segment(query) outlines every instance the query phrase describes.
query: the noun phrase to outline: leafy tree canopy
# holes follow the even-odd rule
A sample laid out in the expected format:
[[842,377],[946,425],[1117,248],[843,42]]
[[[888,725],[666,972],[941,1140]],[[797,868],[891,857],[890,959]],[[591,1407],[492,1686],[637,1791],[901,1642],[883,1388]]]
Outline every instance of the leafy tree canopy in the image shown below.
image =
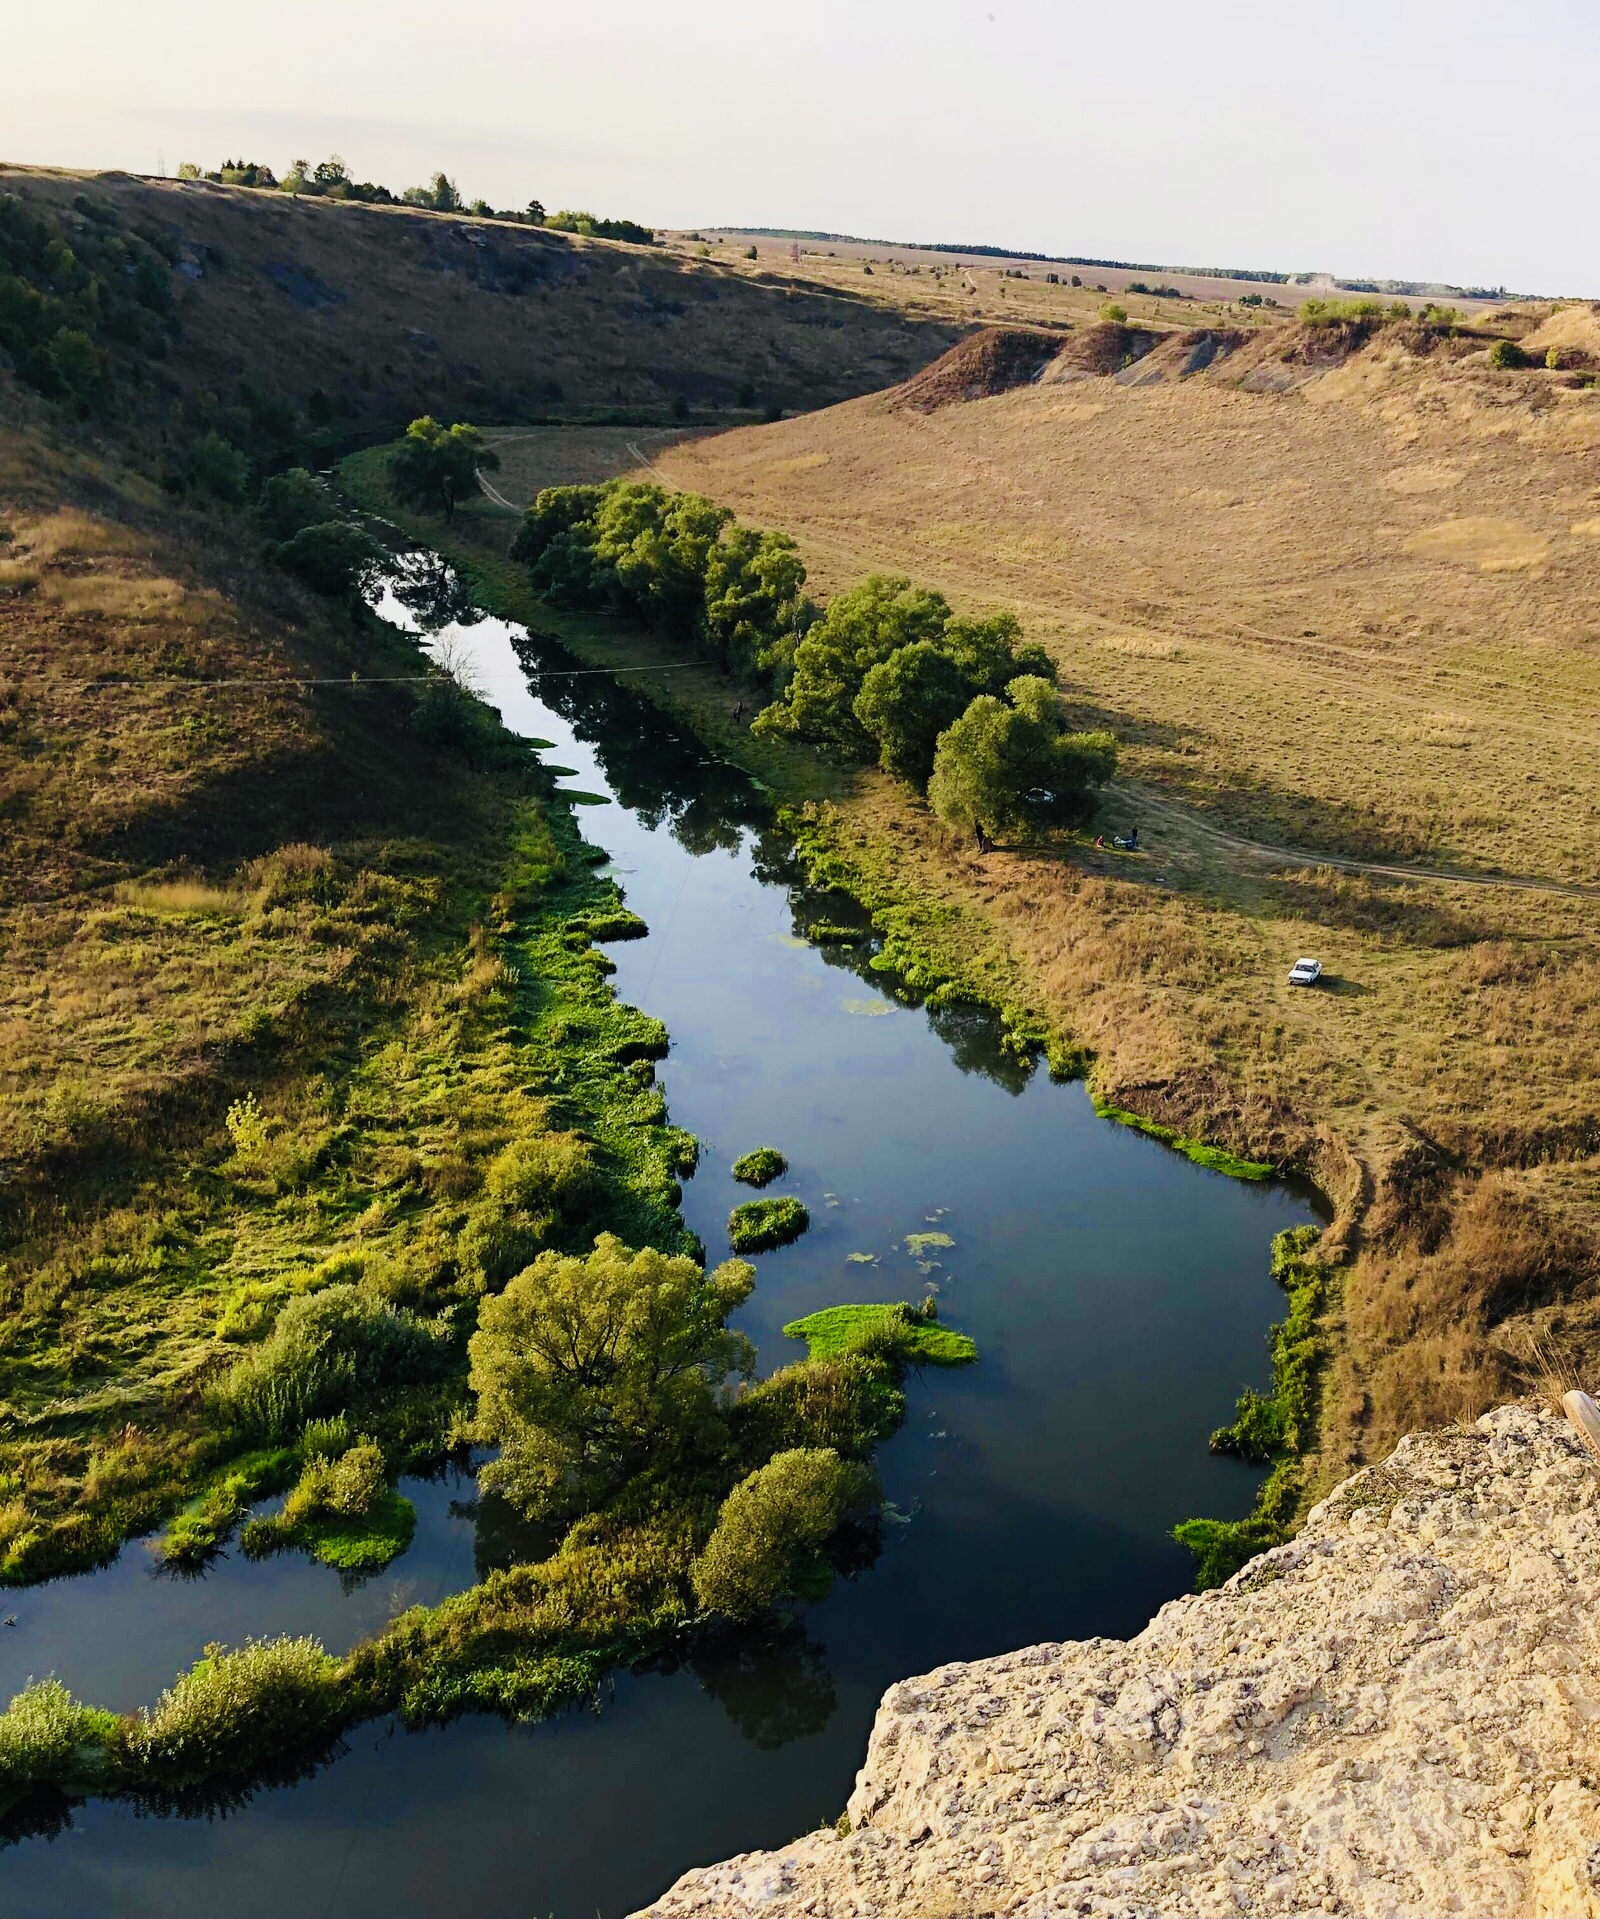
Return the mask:
[[927,795],[935,811],[944,821],[976,831],[1023,833],[1043,824],[1079,824],[1092,816],[1095,790],[1115,772],[1116,744],[1110,732],[1069,732],[1065,706],[1054,686],[1040,677],[1024,676],[1012,681],[1003,697],[980,695],[939,739]]
[[460,501],[475,492],[479,470],[498,471],[499,457],[485,445],[478,429],[461,421],[447,428],[430,415],[413,421],[389,461],[389,483],[396,497],[425,511],[440,513],[450,521]]
[[262,484],[257,497],[256,512],[268,532],[280,540],[289,540],[302,529],[328,521],[331,514],[331,500],[325,485],[309,470],[297,467],[272,475]]
[[369,575],[383,562],[383,548],[362,529],[347,522],[333,520],[303,527],[273,550],[273,559],[317,592],[332,598],[357,599]]
[[646,1462],[717,1449],[727,1438],[715,1390],[730,1374],[750,1374],[755,1358],[747,1338],[726,1329],[726,1317],[749,1296],[755,1275],[748,1263],[731,1261],[706,1274],[693,1260],[646,1248],[635,1252],[607,1233],[586,1256],[544,1252],[497,1296],[484,1301],[470,1347],[472,1385],[478,1396],[478,1430],[503,1450],[481,1477],[531,1517],[593,1508]]

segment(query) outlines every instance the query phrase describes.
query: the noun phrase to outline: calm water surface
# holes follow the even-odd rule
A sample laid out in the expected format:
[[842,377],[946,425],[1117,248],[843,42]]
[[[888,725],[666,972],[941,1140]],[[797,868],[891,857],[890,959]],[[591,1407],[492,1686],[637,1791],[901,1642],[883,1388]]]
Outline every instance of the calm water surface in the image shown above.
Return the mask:
[[[372,1915],[374,1919],[595,1919],[642,1905],[688,1865],[784,1841],[837,1814],[851,1787],[879,1695],[897,1677],[1045,1639],[1133,1633],[1188,1583],[1189,1559],[1166,1535],[1183,1516],[1247,1512],[1257,1476],[1205,1450],[1242,1384],[1266,1384],[1265,1330],[1282,1305],[1266,1269],[1271,1235],[1313,1217],[1303,1195],[1226,1180],[1095,1116],[1085,1093],[1008,1061],[987,1018],[906,1008],[865,963],[872,948],[816,948],[802,934],[815,919],[865,924],[847,902],[807,892],[770,825],[761,793],[631,691],[497,619],[443,625],[440,638],[516,731],[550,742],[567,787],[605,799],[581,815],[651,937],[613,948],[620,995],[666,1021],[674,1044],[659,1072],[674,1120],[703,1141],[683,1210],[715,1259],[725,1253],[733,1158],[760,1143],[780,1147],[814,1224],[798,1244],[760,1257],[757,1292],[738,1318],[770,1368],[802,1355],[781,1324],[827,1303],[938,1294],[943,1318],[977,1337],[980,1364],[912,1382],[908,1424],[881,1456],[893,1513],[880,1559],[794,1622],[669,1671],[619,1677],[600,1711],[521,1730],[477,1718],[426,1735],[364,1726],[336,1764],[211,1821],[158,1818],[97,1802],[74,1813],[68,1831],[0,1853],[0,1913],[26,1915]],[[347,1589],[332,1570],[295,1558],[223,1561],[201,1580],[173,1581],[136,1542],[106,1572],[8,1596],[18,1624],[0,1631],[0,1686],[53,1669],[90,1700],[123,1708],[152,1697],[208,1640],[304,1629],[342,1650],[404,1606],[462,1589],[505,1552],[506,1514],[478,1510],[469,1476],[405,1484],[420,1513],[416,1543],[379,1579]],[[950,1247],[907,1247],[915,1233],[945,1233]]]

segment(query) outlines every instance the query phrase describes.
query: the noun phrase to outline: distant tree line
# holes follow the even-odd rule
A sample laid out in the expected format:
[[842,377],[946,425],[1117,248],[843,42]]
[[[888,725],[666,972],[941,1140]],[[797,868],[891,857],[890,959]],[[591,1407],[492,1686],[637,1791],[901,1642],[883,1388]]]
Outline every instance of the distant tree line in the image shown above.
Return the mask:
[[991,832],[1024,833],[1046,826],[1081,826],[1093,815],[1095,792],[1114,772],[1117,748],[1110,733],[1074,731],[1048,655],[1023,641],[1019,623],[1009,611],[978,619],[956,616],[943,596],[897,576],[870,576],[821,609],[804,594],[805,568],[789,536],[740,526],[726,507],[649,483],[617,482],[546,489],[536,498],[512,547],[539,592],[563,605],[631,615],[685,651],[707,652],[730,672],[762,681],[774,696],[753,722],[757,733],[808,742],[856,760],[873,761],[926,795],[940,817],[985,841]]
[[453,178],[440,169],[424,185],[412,186],[396,194],[381,184],[353,179],[343,158],[336,153],[313,166],[304,159],[295,159],[280,179],[271,167],[241,158],[224,160],[219,168],[204,172],[197,163],[185,162],[178,167],[178,177],[310,197],[390,205],[411,205],[448,213],[455,213],[646,245],[655,243],[655,231],[630,220],[600,218],[588,212],[568,209],[549,216],[542,202],[532,199],[522,208],[498,210],[481,198],[464,200]]

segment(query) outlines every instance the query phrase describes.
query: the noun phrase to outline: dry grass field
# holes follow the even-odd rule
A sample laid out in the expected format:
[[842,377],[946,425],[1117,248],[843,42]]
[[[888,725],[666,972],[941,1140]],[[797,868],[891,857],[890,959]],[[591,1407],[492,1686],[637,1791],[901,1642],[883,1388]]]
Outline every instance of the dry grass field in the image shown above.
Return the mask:
[[[1003,931],[1041,1006],[1097,1054],[1097,1083],[1119,1102],[1241,1148],[1295,1155],[1317,1169],[1356,1261],[1346,1296],[1347,1337],[1329,1420],[1330,1470],[1415,1424],[1453,1418],[1513,1384],[1532,1332],[1600,1352],[1600,1039],[1599,899],[1600,661],[1592,631],[1600,593],[1600,394],[1574,373],[1492,367],[1483,339],[1418,353],[1392,328],[1348,355],[1310,353],[1299,329],[1284,329],[1183,380],[1161,352],[1106,378],[1054,363],[1036,384],[922,412],[892,394],[661,450],[653,473],[796,535],[823,594],[873,569],[906,572],[973,610],[1012,605],[1051,651],[1086,722],[1113,726],[1124,746],[1111,823],[1140,822],[1147,851],[1131,859],[1080,848],[970,856],[885,780],[865,778],[843,817],[911,889],[981,905]],[[1585,308],[1509,315],[1535,359],[1552,343],[1600,358],[1600,320]],[[1296,993],[1283,976],[1301,951],[1324,958],[1325,990]]]

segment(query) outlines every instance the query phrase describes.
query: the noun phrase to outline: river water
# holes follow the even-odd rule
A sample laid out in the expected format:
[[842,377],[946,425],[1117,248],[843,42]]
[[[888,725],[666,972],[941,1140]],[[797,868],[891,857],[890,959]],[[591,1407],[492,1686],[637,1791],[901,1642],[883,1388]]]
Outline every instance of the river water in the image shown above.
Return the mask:
[[[1086,1094],[1008,1059],[987,1016],[912,1009],[866,963],[872,947],[816,946],[803,933],[816,920],[866,925],[849,902],[808,892],[773,829],[762,793],[630,689],[498,619],[454,620],[422,619],[515,731],[550,742],[566,787],[603,800],[580,815],[651,935],[613,948],[620,995],[666,1022],[673,1049],[658,1071],[674,1120],[703,1142],[683,1211],[714,1259],[725,1255],[732,1159],[761,1143],[783,1150],[792,1170],[769,1191],[803,1198],[814,1225],[797,1244],[759,1257],[757,1291],[738,1317],[769,1369],[802,1355],[781,1324],[826,1304],[938,1294],[943,1320],[976,1336],[979,1364],[911,1381],[907,1424],[880,1457],[892,1512],[881,1557],[789,1625],[733,1643],[678,1670],[620,1676],[599,1710],[524,1729],[481,1718],[413,1736],[385,1723],[357,1729],[346,1753],[302,1784],[263,1791],[223,1818],[181,1820],[92,1801],[59,1834],[0,1853],[0,1910],[10,1919],[49,1915],[351,1915],[363,1919],[611,1919],[647,1901],[689,1865],[785,1841],[837,1814],[849,1793],[879,1695],[906,1674],[1047,1639],[1133,1633],[1189,1582],[1189,1557],[1167,1535],[1181,1517],[1246,1513],[1259,1476],[1205,1450],[1241,1386],[1267,1383],[1266,1329],[1283,1305],[1267,1271],[1271,1235],[1313,1217],[1306,1194],[1227,1180],[1095,1115]],[[161,1576],[138,1541],[104,1572],[7,1596],[17,1624],[0,1630],[0,1689],[53,1670],[91,1702],[125,1708],[151,1697],[210,1640],[309,1630],[341,1650],[405,1606],[461,1589],[514,1549],[514,1527],[461,1475],[404,1485],[419,1507],[417,1541],[384,1575],[360,1585],[303,1559],[222,1560],[199,1580]],[[391,592],[380,610],[417,624]]]

